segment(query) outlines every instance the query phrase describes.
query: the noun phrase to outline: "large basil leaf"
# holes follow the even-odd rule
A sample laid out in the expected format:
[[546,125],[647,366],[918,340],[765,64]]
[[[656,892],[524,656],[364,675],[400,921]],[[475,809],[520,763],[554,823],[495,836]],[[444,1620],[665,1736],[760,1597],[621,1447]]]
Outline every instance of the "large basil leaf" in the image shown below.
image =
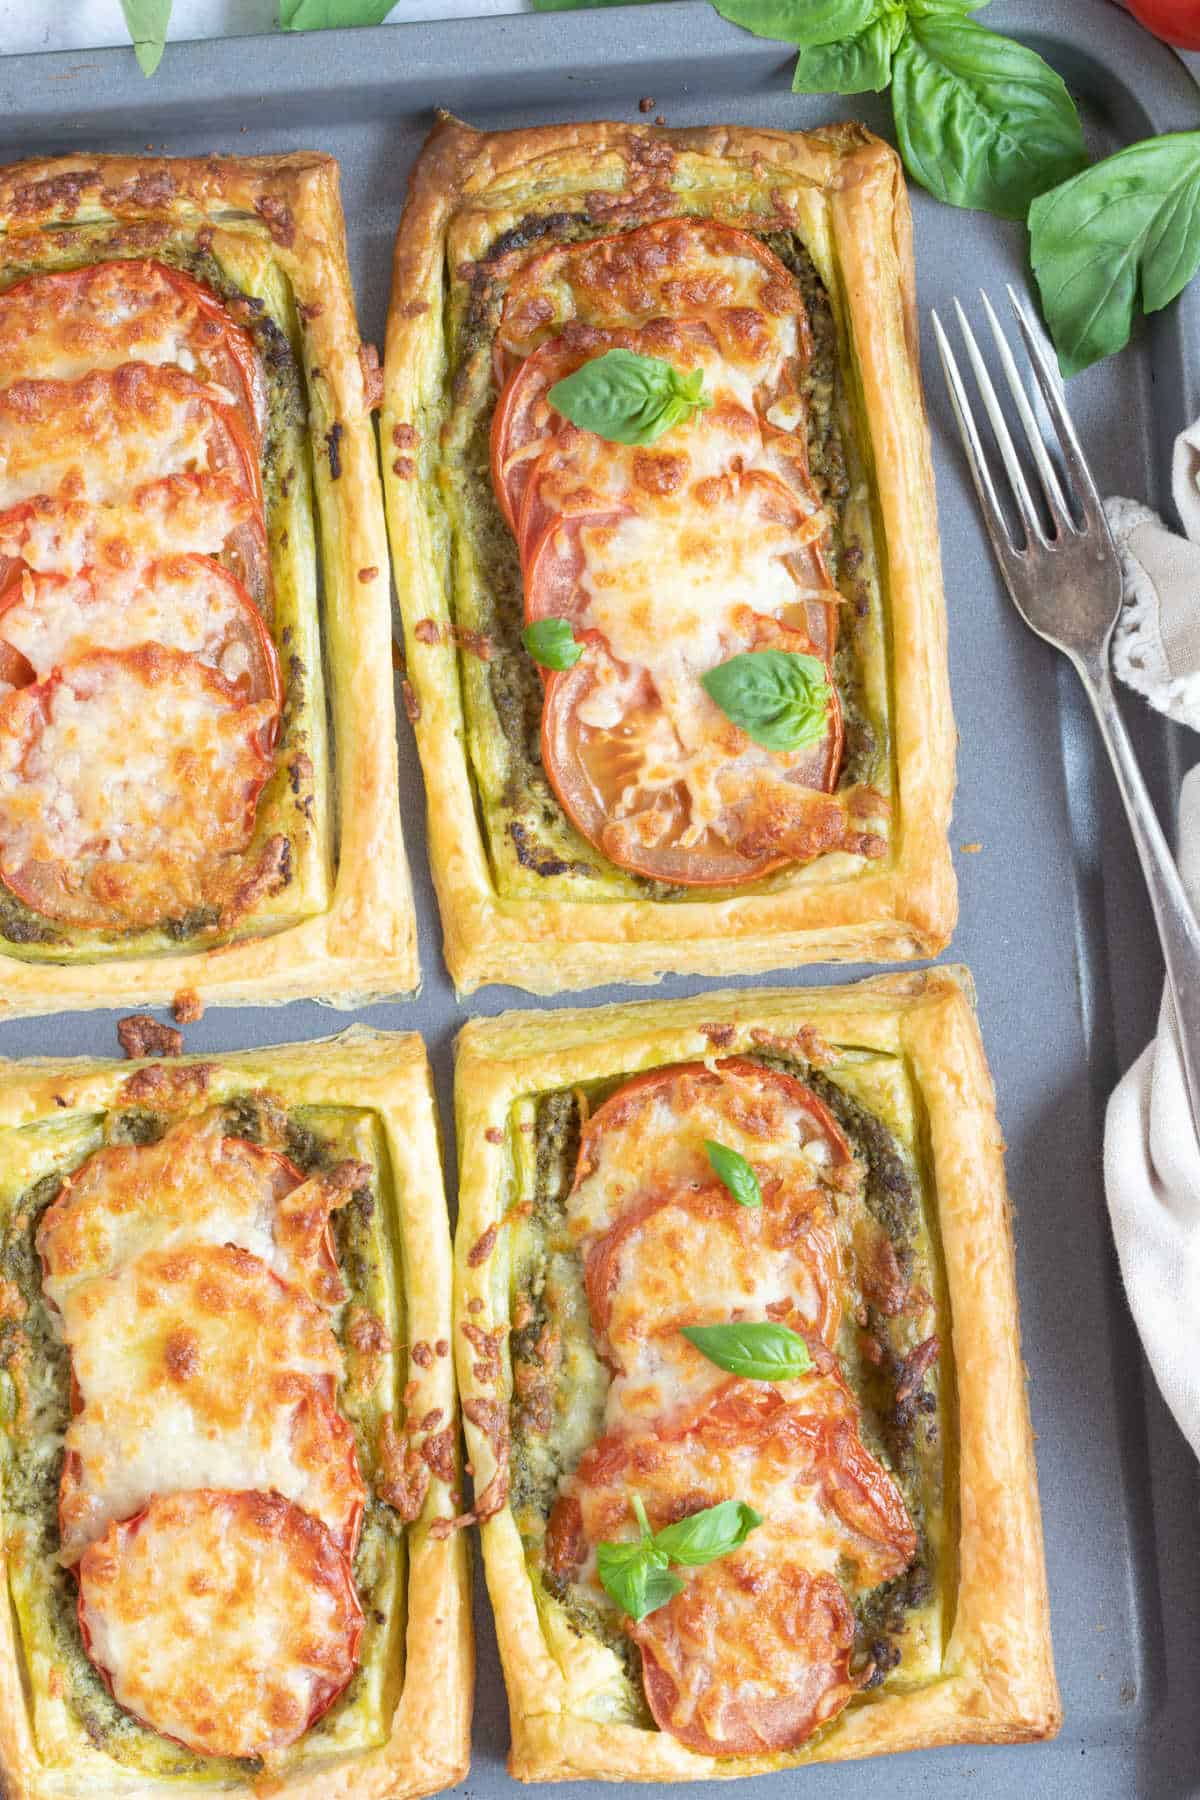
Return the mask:
[[1157,311],[1174,299],[1200,267],[1200,131],[1165,135],[1122,150],[1036,200],[1030,211],[1031,258],[1046,318],[1064,375],[1071,375],[1121,348],[1128,341],[1138,297],[1145,312]]
[[1080,122],[1069,93],[1058,75],[1031,49],[992,32],[967,17],[941,10],[913,13],[893,61],[892,100],[897,137],[908,172],[939,199],[956,206],[982,209],[1008,218],[1024,219],[1033,198],[1076,173],[1086,162]]
[[166,34],[172,11],[172,0],[122,0],[123,17],[131,38],[136,56],[144,75],[151,76],[157,69],[164,53]]
[[794,70],[792,85],[794,92],[852,94],[885,89],[891,78],[893,55],[904,33],[906,17],[902,6],[887,6],[858,33],[838,42],[801,47]]
[[756,743],[772,751],[789,752],[819,741],[825,730],[831,695],[825,666],[818,658],[804,653],[766,650],[741,653],[703,674],[701,684],[717,706]]
[[550,387],[546,396],[550,405],[576,426],[623,445],[644,445],[654,442],[669,429],[712,405],[712,398],[703,391],[703,369],[697,369],[684,376],[667,360],[618,348],[604,352]]
[[880,7],[880,0],[713,0],[714,7],[722,16],[756,35],[806,46],[833,44],[856,36],[864,30]]
[[703,1566],[729,1553],[741,1545],[752,1530],[762,1523],[762,1516],[744,1502],[727,1500],[690,1516],[660,1530],[654,1537],[655,1548],[665,1553],[670,1562],[684,1566]]
[[709,1360],[724,1371],[749,1379],[780,1381],[793,1379],[811,1369],[812,1360],[806,1341],[800,1334],[777,1322],[738,1321],[706,1326],[682,1327],[682,1334]]

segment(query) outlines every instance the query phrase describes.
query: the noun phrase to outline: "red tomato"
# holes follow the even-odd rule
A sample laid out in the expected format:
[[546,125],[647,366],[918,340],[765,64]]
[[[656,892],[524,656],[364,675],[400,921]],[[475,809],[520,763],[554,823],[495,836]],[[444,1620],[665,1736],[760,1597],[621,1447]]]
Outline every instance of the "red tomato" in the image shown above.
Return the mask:
[[[597,632],[583,633],[584,654],[572,669],[550,674],[546,686],[541,739],[542,764],[565,812],[585,838],[617,865],[656,880],[694,887],[736,885],[758,878],[792,861],[805,861],[845,841],[845,818],[833,792],[841,760],[843,722],[834,688],[824,738],[787,756],[785,780],[776,780],[764,760],[771,752],[731,750],[718,778],[725,807],[715,822],[687,841],[692,807],[683,780],[667,786],[660,776],[666,758],[685,756],[650,677],[644,671],[629,682]],[[581,715],[605,688],[619,695],[620,717],[608,728],[587,723]],[[773,646],[807,652],[811,647],[805,635],[776,626],[769,636]],[[653,786],[641,787],[642,773],[650,765],[656,770]]]
[[772,1564],[744,1551],[689,1572],[683,1593],[627,1630],[642,1650],[645,1696],[658,1725],[689,1748],[708,1756],[767,1754],[797,1747],[846,1706],[859,1686],[850,1673],[855,1617],[840,1584],[829,1574],[813,1574],[793,1563]]
[[1200,50],[1200,0],[1125,0],[1128,9],[1146,28],[1166,42],[1182,49]]

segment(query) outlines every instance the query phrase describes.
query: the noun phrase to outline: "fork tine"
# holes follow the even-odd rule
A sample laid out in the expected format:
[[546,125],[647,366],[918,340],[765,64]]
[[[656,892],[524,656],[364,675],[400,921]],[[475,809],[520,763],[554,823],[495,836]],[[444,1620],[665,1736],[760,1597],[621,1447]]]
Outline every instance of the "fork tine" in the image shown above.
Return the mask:
[[1027,540],[1045,542],[1045,537],[1033,503],[1026,479],[988,371],[961,303],[955,298],[954,303],[959,325],[980,393],[1015,497]]
[[1048,409],[1058,434],[1065,464],[1087,525],[1100,529],[1107,537],[1108,528],[1103,506],[1073,424],[1062,397],[1057,371],[1053,368],[1019,297],[1011,284],[1007,284],[1007,292],[1023,340]]
[[1042,489],[1057,532],[1060,537],[1065,530],[1075,530],[1074,522],[1060,485],[1057,473],[1046,449],[1044,440],[1030,405],[1025,385],[987,293],[981,289],[980,296],[1009,388],[1039,473]]
[[983,447],[954,355],[937,312],[931,309],[931,317],[939,353],[974,483],[991,541],[1003,568],[1014,557],[1020,555],[1009,534]]

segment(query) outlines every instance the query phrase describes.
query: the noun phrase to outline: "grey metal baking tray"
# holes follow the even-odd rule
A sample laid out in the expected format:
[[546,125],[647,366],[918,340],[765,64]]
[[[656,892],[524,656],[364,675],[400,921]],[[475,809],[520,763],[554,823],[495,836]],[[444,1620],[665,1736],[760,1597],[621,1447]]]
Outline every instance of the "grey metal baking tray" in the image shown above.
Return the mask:
[[[928,340],[926,367],[935,444],[961,766],[953,842],[983,847],[958,856],[962,911],[952,954],[972,966],[1009,1149],[1027,1363],[1030,1368],[1065,1730],[1053,1745],[941,1751],[762,1779],[755,1793],[900,1799],[931,1793],[1169,1800],[1200,1792],[1200,1478],[1147,1373],[1120,1289],[1104,1208],[1099,1151],[1105,1095],[1153,1029],[1160,978],[1157,948],[1120,807],[1070,671],[1020,625],[998,586]],[[0,60],[0,152],[9,157],[63,150],[272,151],[315,146],[339,156],[364,334],[382,338],[392,241],[409,166],[438,104],[486,127],[589,116],[636,117],[643,96],[673,124],[728,120],[793,127],[856,115],[887,135],[888,109],[875,97],[829,102],[790,95],[787,49],[728,28],[705,4],[676,4],[173,46],[150,83],[124,50]],[[1200,95],[1181,63],[1101,0],[994,0],[986,22],[1027,38],[1060,69],[1078,95],[1097,151],[1151,132],[1200,124]],[[1200,291],[1146,329],[1136,348],[1071,383],[1071,403],[1103,488],[1167,503],[1170,439],[1200,408]],[[440,932],[423,849],[423,794],[411,737],[402,723],[400,754],[407,840],[417,886],[425,986],[417,1002],[370,1009],[371,1023],[422,1030],[435,1060],[448,1127],[451,1038],[466,1014],[526,1003],[515,991],[488,989],[461,1008],[440,963]],[[1021,230],[935,204],[917,191],[915,205],[921,312],[959,292],[1026,279]],[[478,1696],[473,1765],[463,1800],[495,1800],[516,1790],[502,1768],[508,1736],[501,1681],[480,1582]],[[196,1051],[328,1034],[343,1017],[308,1004],[277,1011],[212,1011],[186,1034]],[[115,1053],[115,1014],[95,1013],[0,1025],[0,1053]],[[1131,702],[1126,711],[1164,818],[1195,742]],[[667,992],[696,992],[705,982],[671,980]],[[779,980],[817,981],[814,969]]]

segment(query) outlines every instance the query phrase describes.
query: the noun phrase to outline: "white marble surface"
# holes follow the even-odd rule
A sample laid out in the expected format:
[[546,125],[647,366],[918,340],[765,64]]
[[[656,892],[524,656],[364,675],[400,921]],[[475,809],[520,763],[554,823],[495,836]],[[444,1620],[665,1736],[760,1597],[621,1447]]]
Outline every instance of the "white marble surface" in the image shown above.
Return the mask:
[[[0,0],[0,53],[83,49],[129,42],[119,0]],[[174,0],[169,39],[174,41],[267,32],[275,28],[279,14],[279,0]],[[529,0],[398,0],[390,20],[477,16],[526,10]]]

